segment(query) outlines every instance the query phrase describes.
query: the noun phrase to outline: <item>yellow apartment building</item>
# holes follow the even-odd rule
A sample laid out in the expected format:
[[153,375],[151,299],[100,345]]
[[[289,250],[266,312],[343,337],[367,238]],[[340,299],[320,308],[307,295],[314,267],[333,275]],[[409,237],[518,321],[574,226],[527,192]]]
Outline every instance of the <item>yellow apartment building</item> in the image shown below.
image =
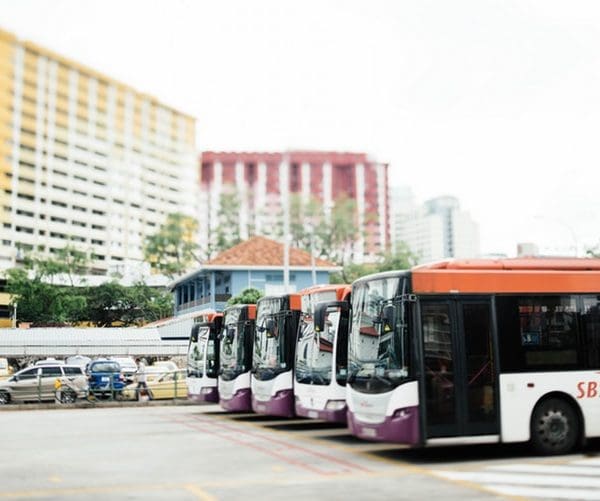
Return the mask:
[[69,244],[89,253],[95,274],[122,273],[141,264],[144,237],[156,232],[168,213],[181,212],[194,215],[194,195],[197,184],[197,164],[195,140],[195,118],[159,102],[154,98],[100,73],[28,41],[20,40],[13,34],[0,30],[0,270],[14,266],[23,250],[32,250],[48,256]]

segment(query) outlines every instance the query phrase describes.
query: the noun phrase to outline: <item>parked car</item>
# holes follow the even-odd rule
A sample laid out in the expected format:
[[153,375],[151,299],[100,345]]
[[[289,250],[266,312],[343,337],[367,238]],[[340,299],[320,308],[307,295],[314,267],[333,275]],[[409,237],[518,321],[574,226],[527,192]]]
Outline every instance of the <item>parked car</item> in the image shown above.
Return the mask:
[[34,366],[47,366],[64,365],[65,363],[64,361],[55,359],[56,358],[49,357],[48,358],[35,362]]
[[[186,370],[177,370],[162,373],[155,378],[147,378],[147,385],[150,399],[164,399],[187,398]],[[123,398],[131,400],[139,400],[140,396],[137,390],[137,383],[132,383],[123,390]]]
[[121,373],[121,368],[118,362],[108,359],[99,359],[91,361],[87,368],[87,372],[89,384],[89,390],[91,394],[98,398],[106,398],[111,397],[115,399],[120,399],[122,395],[122,391],[125,386],[125,381],[124,377]]
[[173,361],[168,360],[166,361],[156,361],[151,365],[146,367],[146,374],[148,380],[153,380],[159,378],[163,375],[168,372],[176,371],[179,369]]
[[86,356],[80,355],[73,355],[75,356],[71,356],[66,359],[66,363],[70,365],[76,365],[81,367],[85,370],[86,366],[93,360],[91,358]]
[[18,372],[8,379],[0,382],[0,405],[12,402],[54,401],[56,397],[56,389],[55,384],[58,378],[65,387],[60,397],[69,401],[73,401],[78,398],[86,398],[88,394],[88,382],[81,367],[69,365],[55,364],[29,367]]
[[130,357],[110,357],[110,361],[111,360],[118,362],[121,368],[121,372],[125,379],[125,383],[128,384],[134,382],[135,375],[137,371],[137,365],[134,359]]

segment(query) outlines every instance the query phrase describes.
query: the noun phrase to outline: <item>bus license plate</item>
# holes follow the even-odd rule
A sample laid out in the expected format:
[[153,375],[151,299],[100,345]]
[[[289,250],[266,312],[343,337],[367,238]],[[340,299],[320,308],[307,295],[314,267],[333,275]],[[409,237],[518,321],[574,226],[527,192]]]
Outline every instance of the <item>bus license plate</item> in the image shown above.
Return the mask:
[[109,381],[109,377],[105,376],[102,376],[101,379],[102,382],[107,382]]
[[264,405],[258,405],[256,406],[257,412],[265,412],[266,410],[266,406]]
[[317,419],[319,416],[317,411],[308,411],[308,417],[313,419]]
[[362,435],[366,437],[373,438],[377,437],[377,433],[376,429],[370,428],[362,428]]

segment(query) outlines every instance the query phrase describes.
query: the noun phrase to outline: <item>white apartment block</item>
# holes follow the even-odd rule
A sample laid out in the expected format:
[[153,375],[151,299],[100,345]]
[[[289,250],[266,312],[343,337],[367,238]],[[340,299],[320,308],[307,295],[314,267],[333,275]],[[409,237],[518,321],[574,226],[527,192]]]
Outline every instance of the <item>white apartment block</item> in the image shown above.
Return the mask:
[[14,266],[18,259],[19,249],[32,250],[48,256],[69,244],[88,253],[93,261],[93,273],[127,272],[139,266],[143,257],[142,248],[145,237],[156,232],[168,213],[181,212],[194,216],[197,176],[195,149],[195,119],[160,103],[153,98],[99,73],[62,57],[32,43],[19,40],[10,33],[0,32],[0,269]]
[[417,205],[411,190],[404,187],[391,190],[393,238],[396,244],[401,241],[405,242],[413,253],[418,256],[418,263],[424,263],[449,258],[472,258],[480,255],[480,240],[478,224],[474,222],[469,213],[460,209],[458,199],[446,196],[434,198],[421,205]]

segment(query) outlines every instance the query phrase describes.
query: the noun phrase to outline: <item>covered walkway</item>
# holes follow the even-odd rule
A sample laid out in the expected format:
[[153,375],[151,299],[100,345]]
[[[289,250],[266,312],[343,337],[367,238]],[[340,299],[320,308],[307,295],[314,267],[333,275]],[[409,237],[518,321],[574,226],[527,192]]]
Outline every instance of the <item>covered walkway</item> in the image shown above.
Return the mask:
[[80,355],[92,357],[107,356],[158,356],[163,357],[186,356],[188,341],[184,339],[174,340],[162,340],[158,328],[31,328],[29,329],[0,329],[0,357],[20,358],[25,357],[66,357],[76,355]]

